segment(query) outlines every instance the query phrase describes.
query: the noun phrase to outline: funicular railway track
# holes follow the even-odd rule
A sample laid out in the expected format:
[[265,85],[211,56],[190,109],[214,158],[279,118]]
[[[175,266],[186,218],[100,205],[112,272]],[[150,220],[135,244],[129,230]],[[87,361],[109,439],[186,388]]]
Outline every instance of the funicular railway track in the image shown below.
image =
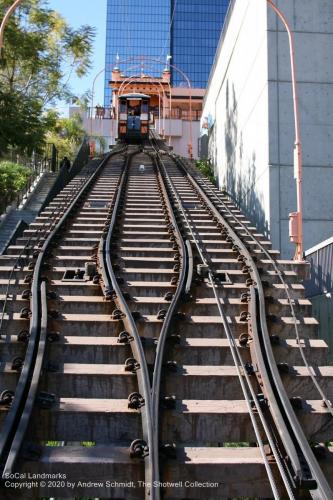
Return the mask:
[[[15,470],[67,474],[69,482],[101,482],[92,488],[77,485],[65,493],[62,483],[27,493],[27,498],[93,496],[121,499],[200,498],[214,499],[251,496],[259,498],[332,498],[332,492],[307,441],[329,441],[332,435],[332,411],[328,400],[332,395],[330,368],[317,369],[315,375],[327,394],[319,394],[306,367],[301,366],[304,353],[315,366],[325,363],[326,345],[316,338],[316,322],[310,317],[311,309],[295,279],[303,274],[303,265],[278,260],[267,241],[252,228],[227,198],[176,157],[158,149],[155,141],[142,150],[133,146],[116,152],[95,170],[83,172],[46,208],[0,262],[0,283],[4,305],[1,347],[2,374],[0,378],[2,394],[0,447],[2,471],[7,474]],[[329,476],[331,458],[328,451],[321,465]],[[297,332],[306,342],[295,341],[295,315],[300,321]],[[3,497],[11,498],[13,490],[2,488]],[[87,440],[95,443],[92,447],[81,446]],[[151,481],[161,482],[161,487],[151,487]],[[58,446],[44,446],[49,440]]]

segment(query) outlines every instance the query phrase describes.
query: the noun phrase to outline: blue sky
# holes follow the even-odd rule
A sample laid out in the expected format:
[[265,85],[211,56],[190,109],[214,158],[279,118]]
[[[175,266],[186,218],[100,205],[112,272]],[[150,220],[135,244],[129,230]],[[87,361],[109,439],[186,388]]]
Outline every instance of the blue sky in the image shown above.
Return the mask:
[[[82,95],[86,90],[91,89],[93,80],[95,76],[105,65],[105,41],[106,19],[106,8],[107,0],[48,0],[49,7],[60,13],[68,22],[71,26],[76,28],[84,24],[88,24],[95,27],[97,31],[93,49],[92,68],[87,76],[80,79],[74,76],[70,80],[71,86],[76,95]],[[103,104],[103,96],[104,74],[101,74],[96,81],[95,86],[94,102]],[[58,110],[65,114],[68,106],[61,103]]]

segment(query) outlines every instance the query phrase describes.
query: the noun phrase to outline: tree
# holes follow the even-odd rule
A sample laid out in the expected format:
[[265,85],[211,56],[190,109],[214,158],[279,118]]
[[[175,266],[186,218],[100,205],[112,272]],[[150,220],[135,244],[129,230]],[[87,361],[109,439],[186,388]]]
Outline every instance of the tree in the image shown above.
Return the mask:
[[15,93],[5,93],[0,90],[0,155],[11,147],[15,148],[30,155],[34,149],[37,153],[44,143],[45,130],[53,126],[54,122],[53,116],[47,113],[43,113],[43,108],[39,102],[31,98],[27,98],[21,99],[19,95]]
[[82,142],[85,135],[85,131],[82,126],[82,120],[79,114],[75,114],[69,118],[61,118],[53,112],[49,112],[49,120],[55,122],[52,130],[47,133],[46,138],[48,142],[54,143],[58,151],[59,158],[66,156],[73,160],[77,151],[78,147]]
[[6,206],[14,199],[16,194],[26,185],[29,178],[32,174],[32,171],[27,167],[10,162],[0,162],[0,190],[1,194],[0,205],[0,213],[2,213]]
[[[25,0],[10,19],[5,31],[3,59],[0,69],[0,121],[1,125],[0,148],[0,154],[9,146],[25,149],[29,145],[30,149],[38,148],[43,142],[49,121],[48,115],[42,115],[46,108],[60,99],[69,101],[74,97],[68,82],[73,72],[82,77],[89,70],[92,51],[92,44],[95,34],[95,28],[85,25],[76,30],[72,29],[60,15],[53,10],[49,9],[45,0]],[[2,0],[0,6],[0,19],[5,11],[13,0]]]

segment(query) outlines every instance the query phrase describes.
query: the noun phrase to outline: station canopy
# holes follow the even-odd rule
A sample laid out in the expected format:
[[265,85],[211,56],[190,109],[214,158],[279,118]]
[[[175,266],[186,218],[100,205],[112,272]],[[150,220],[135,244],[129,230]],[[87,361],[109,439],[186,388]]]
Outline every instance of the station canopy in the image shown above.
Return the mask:
[[131,93],[127,94],[123,94],[118,97],[121,98],[125,98],[131,100],[131,99],[135,100],[140,99],[150,99],[150,96],[146,95],[147,94],[135,93]]

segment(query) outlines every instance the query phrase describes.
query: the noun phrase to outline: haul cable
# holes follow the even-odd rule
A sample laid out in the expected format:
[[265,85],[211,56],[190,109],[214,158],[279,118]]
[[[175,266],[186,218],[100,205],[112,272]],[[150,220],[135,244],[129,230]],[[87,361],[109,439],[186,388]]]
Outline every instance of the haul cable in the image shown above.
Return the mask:
[[[188,241],[184,242],[183,238],[180,231],[165,187],[163,178],[160,171],[159,160],[158,156],[154,156],[153,158],[157,171],[158,179],[160,186],[162,195],[167,205],[170,218],[177,242],[180,255],[180,264],[179,277],[176,291],[173,297],[169,307],[162,326],[157,344],[154,365],[154,369],[152,387],[152,416],[154,428],[154,445],[155,451],[154,458],[155,460],[156,482],[159,478],[159,417],[161,381],[164,354],[166,341],[169,334],[172,321],[175,310],[181,298],[186,287],[186,277],[190,274],[189,266],[192,261],[192,254],[191,247]],[[156,492],[159,499],[159,487]]]
[[99,246],[99,260],[101,267],[103,279],[105,287],[104,292],[105,295],[110,294],[119,309],[124,315],[122,319],[127,332],[131,338],[130,345],[134,359],[137,363],[137,367],[135,371],[137,377],[139,392],[142,399],[140,407],[143,436],[143,440],[134,440],[131,446],[136,446],[138,452],[137,457],[144,458],[145,466],[145,496],[146,500],[159,500],[159,490],[153,487],[153,482],[156,478],[156,473],[154,469],[156,462],[154,459],[153,432],[151,390],[148,368],[142,343],[138,330],[130,309],[122,293],[113,269],[111,254],[111,241],[117,217],[119,213],[119,206],[121,197],[125,190],[129,167],[133,156],[137,153],[131,153],[128,156],[119,184],[117,188],[112,216],[106,239],[102,237]]
[[[299,333],[297,318],[292,300],[286,283],[280,270],[275,261],[265,248],[248,229],[232,212],[226,204],[221,200],[210,186],[203,180],[204,186],[210,191],[211,195],[221,203],[238,224],[240,224],[247,234],[260,248],[272,265],[284,289],[292,315],[296,338],[297,346],[300,352],[304,364],[315,387],[320,395],[322,400],[333,418],[333,407],[332,402],[328,399],[315,377],[304,352],[304,348],[302,346],[302,340]],[[226,194],[231,198],[231,195]]]
[[41,276],[42,268],[45,255],[55,236],[65,223],[81,197],[97,177],[109,158],[121,152],[115,151],[106,156],[94,172],[85,182],[54,228],[46,239],[39,253],[34,269],[31,300],[31,314],[28,345],[25,359],[16,389],[13,401],[5,418],[0,439],[0,461],[3,465],[2,478],[7,477],[12,473],[23,443],[27,427],[30,421],[33,407],[37,396],[38,384],[42,370],[45,347],[45,293],[45,284]]
[[[272,415],[295,473],[295,477],[289,476],[295,487],[308,488],[313,498],[330,499],[333,495],[332,491],[311,449],[292,407],[281,380],[276,364],[267,327],[264,294],[260,277],[258,270],[247,248],[223,217],[198,183],[188,171],[183,162],[175,160],[177,165],[181,168],[194,188],[205,200],[208,206],[227,228],[233,239],[242,250],[249,264],[250,271],[257,288],[259,300],[259,314],[262,337],[262,346],[255,345],[256,354],[258,357],[257,361],[268,397]],[[315,486],[312,479],[306,477],[308,466],[315,481]]]
[[[295,499],[286,474],[275,445],[274,441],[263,414],[257,396],[254,391],[244,363],[240,355],[239,350],[229,326],[225,313],[221,307],[221,303],[216,291],[216,286],[212,272],[209,268],[208,275],[209,281],[214,293],[215,300],[219,310],[225,332],[228,339],[233,359],[249,413],[254,430],[270,483],[275,499],[280,499],[275,480],[265,451],[263,442],[261,438],[260,433],[255,417],[252,405],[254,403],[269,442],[275,457],[282,477],[290,499]],[[179,210],[182,214],[199,254],[203,264],[209,267],[196,236],[194,234],[190,223],[184,209],[183,205],[177,192],[164,165],[162,160],[160,160],[164,170],[164,174],[168,181],[178,205]],[[250,399],[243,379],[242,372],[246,380],[252,399]]]

